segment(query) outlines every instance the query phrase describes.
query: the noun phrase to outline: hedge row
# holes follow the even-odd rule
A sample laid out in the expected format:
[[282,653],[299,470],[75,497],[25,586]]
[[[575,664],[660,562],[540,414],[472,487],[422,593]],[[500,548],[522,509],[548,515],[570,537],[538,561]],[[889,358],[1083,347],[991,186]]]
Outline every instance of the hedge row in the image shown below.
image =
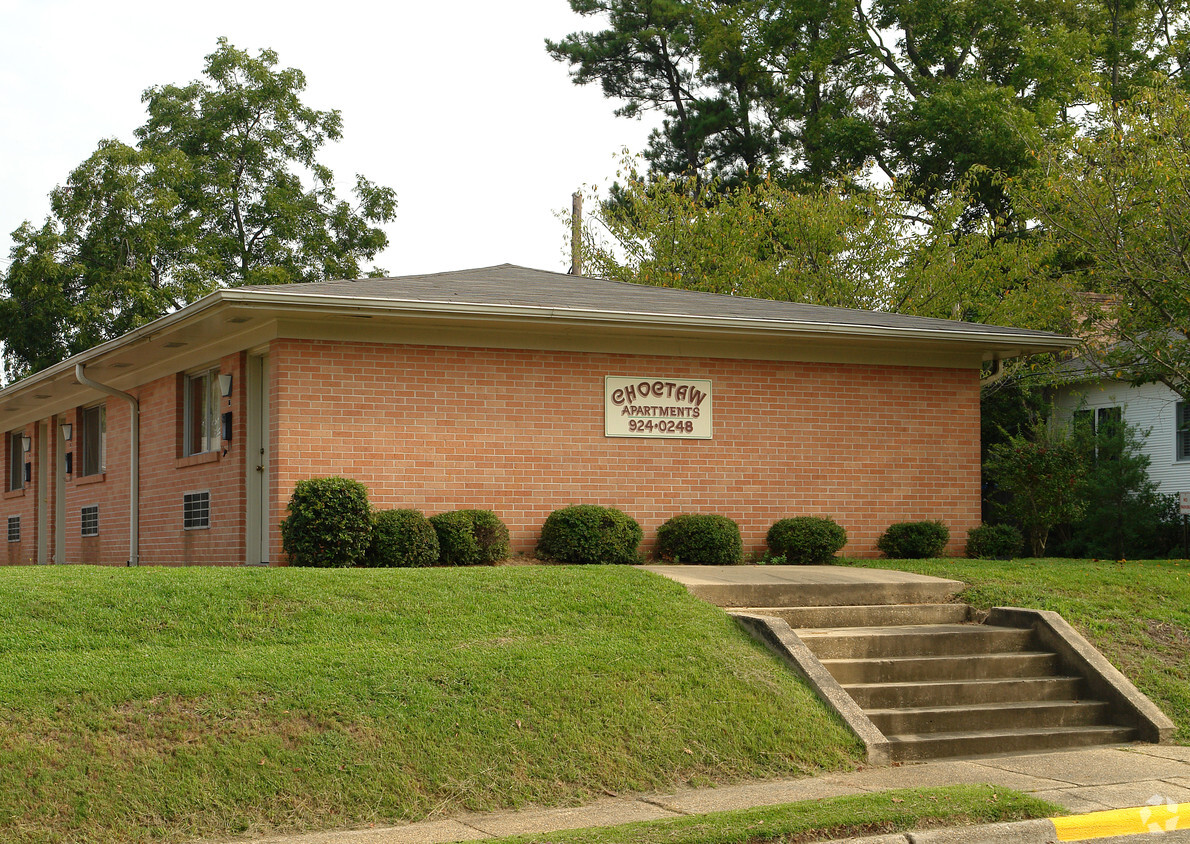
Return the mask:
[[427,519],[420,511],[408,509],[374,511],[369,504],[366,487],[357,481],[339,476],[298,481],[290,500],[287,516],[280,525],[283,548],[293,566],[328,567],[370,566],[379,567],[412,567],[436,565],[473,565],[492,564],[510,556],[508,527],[491,511],[469,509],[442,513]]
[[[281,523],[282,545],[294,566],[358,566],[409,567],[439,565],[484,565],[508,558],[510,550],[508,529],[494,512],[467,508],[427,517],[411,508],[374,512],[368,502],[366,487],[342,476],[299,481],[291,498],[288,517]],[[617,508],[594,505],[574,505],[553,511],[545,521],[536,550],[539,557],[564,563],[583,564],[600,563],[631,564],[643,561],[639,548],[644,534],[638,522]],[[734,565],[744,561],[739,524],[724,516],[711,514],[681,514],[666,521],[657,531],[657,557],[664,562],[701,565]],[[767,552],[760,563],[821,565],[829,563],[848,540],[845,529],[829,517],[801,516],[776,521],[766,533]],[[881,536],[876,545],[888,558],[925,558],[940,555],[949,539],[949,530],[939,520],[893,523]],[[1019,532],[1007,525],[981,525],[968,533],[967,554],[971,557],[1010,557],[1019,554],[1023,542]]]

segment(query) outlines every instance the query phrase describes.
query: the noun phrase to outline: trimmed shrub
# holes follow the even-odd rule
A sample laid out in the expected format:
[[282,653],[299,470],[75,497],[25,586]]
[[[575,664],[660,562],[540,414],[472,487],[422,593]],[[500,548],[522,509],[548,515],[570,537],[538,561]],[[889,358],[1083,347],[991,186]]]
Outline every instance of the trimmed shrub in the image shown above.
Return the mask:
[[665,562],[700,565],[736,565],[742,562],[742,542],[738,524],[727,517],[711,514],[684,514],[673,517],[660,526],[657,533],[657,553],[659,558]]
[[877,548],[889,559],[921,559],[939,556],[949,539],[949,530],[942,522],[938,521],[898,522],[890,526],[877,541]]
[[439,542],[433,525],[420,511],[412,509],[385,510],[374,514],[371,543],[364,561],[365,565],[375,567],[422,567],[435,565],[439,557]]
[[507,558],[510,552],[509,535],[507,528],[495,513],[485,510],[466,509],[438,514],[429,518],[437,536],[439,547],[439,564],[462,566],[491,564]]
[[831,563],[835,553],[846,544],[847,536],[845,529],[830,517],[801,516],[779,520],[771,526],[766,536],[769,554],[775,557],[784,557],[788,564],[818,565]]
[[616,508],[593,505],[572,505],[552,512],[545,521],[537,547],[537,554],[543,558],[565,563],[580,564],[634,564],[640,561],[638,547],[643,537],[643,531],[636,521]]
[[283,548],[293,566],[316,567],[347,567],[362,564],[371,540],[372,520],[366,486],[349,478],[334,476],[298,481],[288,505],[288,514],[280,526]]
[[992,525],[982,524],[968,531],[966,547],[967,558],[998,559],[1011,559],[1020,555],[1023,549],[1024,541],[1021,532],[1014,526],[1007,524]]

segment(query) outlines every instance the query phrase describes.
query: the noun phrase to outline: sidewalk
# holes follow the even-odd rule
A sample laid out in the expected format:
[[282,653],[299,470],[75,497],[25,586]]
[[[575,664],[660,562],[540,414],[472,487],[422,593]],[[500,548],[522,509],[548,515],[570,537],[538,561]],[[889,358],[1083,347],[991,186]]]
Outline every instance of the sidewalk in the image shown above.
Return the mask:
[[[993,784],[1032,794],[1079,813],[1166,803],[1190,803],[1190,746],[1136,744],[1026,755],[938,761],[792,780],[769,781],[707,789],[691,789],[668,794],[646,794],[607,798],[579,807],[466,815],[394,827],[314,833],[256,839],[253,844],[440,844],[496,838],[510,835],[614,825],[894,789],[965,784]],[[998,825],[1005,837],[980,840],[1024,841],[1024,827],[1014,831],[1011,825]],[[957,830],[954,838],[940,837],[944,830],[936,830],[927,837],[931,841],[960,841],[965,839]],[[879,839],[900,842],[917,837],[898,835]],[[1183,840],[1181,835],[1169,835],[1163,841]]]

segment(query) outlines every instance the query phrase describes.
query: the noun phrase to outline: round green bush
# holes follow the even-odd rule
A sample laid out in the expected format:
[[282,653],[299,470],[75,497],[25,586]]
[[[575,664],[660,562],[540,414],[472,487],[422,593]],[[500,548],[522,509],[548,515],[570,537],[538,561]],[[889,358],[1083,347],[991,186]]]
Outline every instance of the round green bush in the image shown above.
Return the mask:
[[397,509],[377,512],[374,516],[371,542],[364,560],[365,565],[375,567],[422,567],[435,565],[439,557],[439,544],[436,532],[432,524],[420,511],[412,509]]
[[775,557],[783,557],[788,564],[819,565],[831,563],[836,552],[846,545],[847,537],[845,529],[830,517],[801,516],[779,520],[771,526],[766,536],[766,541],[770,554]]
[[1007,524],[988,525],[982,524],[968,531],[966,547],[967,558],[996,559],[1013,559],[1022,553],[1024,542],[1022,534],[1015,526]]
[[439,564],[460,566],[492,564],[508,557],[510,552],[509,534],[506,526],[492,511],[467,509],[436,514],[429,519],[436,533],[439,546]]
[[940,521],[897,522],[890,526],[877,541],[877,548],[889,559],[921,559],[939,556],[949,539],[949,529]]
[[297,483],[288,505],[288,514],[280,526],[283,548],[293,566],[318,567],[347,567],[362,564],[371,539],[372,517],[365,486],[356,480],[336,476],[304,480]]
[[727,517],[711,514],[684,514],[673,517],[660,526],[657,533],[657,555],[664,562],[699,565],[736,565],[742,562],[742,541],[738,524]]
[[616,508],[593,505],[573,505],[553,511],[546,519],[537,546],[537,556],[559,562],[577,564],[634,564],[640,561],[638,547],[643,537],[643,531],[636,521]]

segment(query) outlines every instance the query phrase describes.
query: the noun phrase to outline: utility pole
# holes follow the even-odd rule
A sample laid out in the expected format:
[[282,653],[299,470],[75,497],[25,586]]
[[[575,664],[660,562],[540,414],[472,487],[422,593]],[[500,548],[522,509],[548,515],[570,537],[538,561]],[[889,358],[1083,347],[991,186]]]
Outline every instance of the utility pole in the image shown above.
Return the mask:
[[581,236],[582,232],[582,191],[577,191],[572,194],[572,229],[571,236],[572,264],[570,270],[571,275],[582,276]]

